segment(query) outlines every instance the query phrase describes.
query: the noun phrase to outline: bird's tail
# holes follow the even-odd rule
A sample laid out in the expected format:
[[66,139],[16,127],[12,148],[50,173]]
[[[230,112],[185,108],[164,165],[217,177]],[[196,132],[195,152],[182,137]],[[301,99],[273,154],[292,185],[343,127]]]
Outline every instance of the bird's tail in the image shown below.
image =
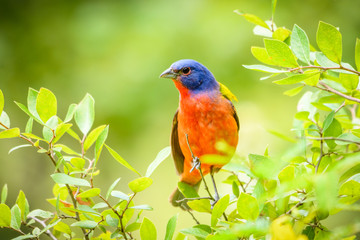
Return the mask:
[[[183,194],[182,194],[178,188],[176,188],[170,196],[169,198],[169,202],[175,207],[179,207],[183,210],[187,211],[191,209],[190,208],[187,203],[187,201],[179,201],[185,198]],[[198,191],[200,184],[200,182],[193,186],[196,191]]]

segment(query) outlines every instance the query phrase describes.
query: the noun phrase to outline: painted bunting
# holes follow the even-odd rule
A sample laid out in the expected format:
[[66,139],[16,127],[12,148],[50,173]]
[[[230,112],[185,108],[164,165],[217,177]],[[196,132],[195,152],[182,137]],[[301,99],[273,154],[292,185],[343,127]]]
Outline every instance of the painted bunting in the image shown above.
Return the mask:
[[[180,181],[188,184],[192,186],[197,190],[201,180],[201,175],[198,169],[193,169],[193,156],[199,158],[203,175],[210,173],[213,177],[213,173],[219,170],[224,164],[213,165],[211,164],[201,163],[203,156],[210,154],[215,154],[224,155],[224,153],[219,151],[216,146],[216,142],[223,141],[233,148],[232,152],[226,154],[226,162],[230,161],[238,142],[238,138],[239,122],[237,114],[231,101],[237,98],[222,84],[216,81],[215,77],[205,66],[194,60],[184,59],[174,63],[159,76],[162,78],[168,78],[172,79],[180,94],[179,101],[179,107],[174,116],[171,137],[171,142],[172,154],[177,172],[180,176]],[[188,209],[186,202],[177,202],[185,197],[177,188],[171,195],[169,199],[172,204],[186,210]]]

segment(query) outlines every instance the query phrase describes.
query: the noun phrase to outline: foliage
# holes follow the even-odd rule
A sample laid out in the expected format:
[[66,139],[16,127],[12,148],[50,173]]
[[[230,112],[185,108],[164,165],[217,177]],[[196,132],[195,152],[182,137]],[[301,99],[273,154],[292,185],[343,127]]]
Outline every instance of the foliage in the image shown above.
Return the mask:
[[[134,199],[137,194],[149,187],[152,183],[151,175],[157,167],[170,153],[170,147],[164,148],[150,165],[144,177],[136,170],[113,149],[105,143],[109,130],[109,126],[105,125],[93,128],[95,114],[94,109],[95,100],[88,93],[79,104],[71,104],[64,119],[57,116],[57,100],[55,95],[49,90],[44,87],[39,90],[29,89],[27,101],[27,106],[17,102],[15,103],[30,117],[23,131],[10,125],[10,119],[4,110],[4,97],[0,89],[0,108],[1,112],[0,123],[1,129],[0,138],[22,138],[27,144],[17,146],[11,149],[9,153],[24,147],[35,147],[39,153],[46,154],[54,166],[54,173],[50,175],[54,183],[53,192],[53,197],[47,200],[55,209],[51,212],[39,209],[31,210],[24,193],[20,191],[17,201],[11,208],[6,203],[8,190],[6,183],[2,189],[0,209],[0,227],[10,228],[21,235],[15,239],[39,239],[41,235],[46,235],[54,240],[63,236],[67,239],[80,239],[79,233],[82,233],[84,239],[133,239],[132,233],[140,229],[140,235],[145,239],[156,239],[156,232],[154,225],[149,219],[141,217],[142,212],[154,210],[148,205],[135,205]],[[106,192],[95,186],[95,178],[100,172],[96,167],[101,155],[104,146],[115,160],[131,171],[140,176],[127,184],[133,193],[125,193],[115,189],[121,178],[116,179],[111,185]],[[69,146],[62,142],[65,133],[75,139],[75,145]],[[42,128],[42,134],[33,133],[33,122],[39,123]],[[170,231],[176,226],[172,217]],[[73,121],[80,131],[80,136],[74,128]]]
[[[165,240],[193,238],[210,240],[225,239],[259,239],[288,240],[355,239],[355,234],[360,233],[360,223],[355,223],[327,230],[323,220],[342,211],[360,211],[360,206],[356,203],[360,198],[360,145],[359,114],[360,93],[358,89],[360,70],[360,39],[355,40],[355,68],[349,64],[342,62],[342,36],[338,28],[320,21],[316,36],[317,49],[311,45],[305,31],[295,24],[291,30],[276,26],[273,21],[265,21],[255,15],[236,12],[255,25],[254,34],[264,37],[264,47],[253,46],[250,51],[262,64],[244,66],[250,69],[270,74],[261,80],[270,79],[277,85],[294,85],[291,89],[285,91],[284,95],[293,96],[304,92],[298,103],[293,129],[294,137],[275,132],[271,132],[291,143],[292,147],[280,156],[271,156],[267,148],[263,155],[251,154],[245,160],[236,155],[222,170],[229,174],[224,183],[231,186],[232,191],[221,195],[217,203],[205,183],[209,196],[202,197],[191,187],[183,183],[178,185],[193,211],[189,212],[196,220],[197,213],[208,214],[208,224],[195,224],[176,233],[177,214],[170,218],[166,227]],[[63,236],[68,239],[134,239],[135,233],[142,239],[158,239],[156,227],[148,218],[141,216],[143,211],[153,210],[150,205],[135,205],[134,200],[138,193],[145,190],[152,184],[151,175],[156,168],[170,153],[169,147],[162,150],[148,168],[144,176],[135,169],[112,148],[105,143],[110,128],[106,125],[92,128],[94,117],[94,100],[88,93],[79,104],[71,104],[64,120],[57,116],[57,99],[50,90],[43,88],[38,91],[29,89],[27,106],[15,103],[30,117],[23,132],[17,127],[10,128],[10,119],[4,111],[4,97],[0,90],[0,123],[1,127],[0,138],[20,138],[28,143],[12,148],[10,152],[26,147],[35,147],[39,153],[46,154],[54,165],[54,172],[50,177],[54,181],[53,198],[47,200],[55,207],[52,212],[39,209],[31,210],[24,193],[20,191],[17,201],[11,208],[6,204],[7,184],[2,188],[0,210],[0,227],[10,228],[22,235],[16,239],[36,239],[45,234],[54,240]],[[114,181],[104,195],[102,189],[94,185],[94,177],[100,173],[96,167],[104,146],[115,160],[139,176],[128,184],[132,192],[128,194],[115,189],[120,178]],[[80,148],[66,145],[62,141],[65,133],[75,139]],[[34,121],[42,126],[42,135],[32,132]],[[277,1],[273,0],[272,15],[273,20]],[[218,147],[226,152],[227,144],[220,143]],[[80,130],[81,136],[73,128],[74,122]]]

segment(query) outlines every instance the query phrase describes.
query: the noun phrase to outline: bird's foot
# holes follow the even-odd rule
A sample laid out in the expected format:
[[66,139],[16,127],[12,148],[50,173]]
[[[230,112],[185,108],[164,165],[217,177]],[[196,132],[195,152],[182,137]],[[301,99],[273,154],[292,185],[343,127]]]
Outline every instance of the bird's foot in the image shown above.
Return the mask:
[[193,165],[190,171],[191,173],[196,167],[196,169],[200,169],[201,165],[200,159],[198,157],[194,157],[193,160],[192,165]]

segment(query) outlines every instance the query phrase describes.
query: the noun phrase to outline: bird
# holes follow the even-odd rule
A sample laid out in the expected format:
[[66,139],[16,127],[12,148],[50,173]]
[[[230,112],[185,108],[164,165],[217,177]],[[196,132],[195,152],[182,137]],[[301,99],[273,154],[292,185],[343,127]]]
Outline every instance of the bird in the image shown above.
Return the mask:
[[[213,75],[203,64],[191,59],[183,59],[175,62],[159,76],[162,78],[167,78],[172,80],[179,92],[179,106],[174,116],[171,135],[171,150],[174,163],[177,172],[180,177],[180,182],[184,182],[193,187],[197,192],[203,176],[210,173],[215,187],[215,202],[219,197],[216,188],[215,182],[213,178],[213,174],[221,169],[223,165],[231,160],[238,142],[239,120],[237,113],[232,102],[237,100],[234,94],[224,85],[218,82]],[[184,195],[176,188],[169,198],[171,204],[184,210],[189,210],[189,207],[184,199]],[[225,161],[220,164],[214,164],[202,163],[206,155],[215,155],[213,154],[225,156]],[[231,150],[225,154],[224,152],[220,151],[216,145],[219,141],[224,141]],[[200,163],[201,172],[192,165],[197,158]]]

